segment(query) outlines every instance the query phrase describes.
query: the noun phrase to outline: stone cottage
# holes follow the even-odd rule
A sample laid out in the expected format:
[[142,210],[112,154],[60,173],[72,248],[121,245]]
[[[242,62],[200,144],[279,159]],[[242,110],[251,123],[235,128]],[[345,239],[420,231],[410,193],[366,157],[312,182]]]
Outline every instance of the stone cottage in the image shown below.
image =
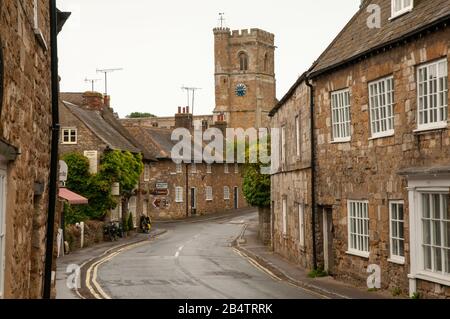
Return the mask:
[[[60,112],[61,123],[60,152],[61,157],[65,154],[76,152],[80,153],[89,159],[91,173],[97,173],[99,168],[101,157],[104,152],[108,150],[113,150],[128,151],[135,154],[142,153],[144,164],[146,168],[141,175],[141,181],[137,186],[134,194],[125,205],[127,210],[132,213],[136,228],[139,224],[140,215],[146,212],[148,208],[146,194],[140,190],[146,189],[145,182],[148,176],[148,163],[154,161],[154,158],[145,151],[120,123],[109,104],[109,96],[105,97],[100,93],[94,92],[86,92],[84,93],[61,93]],[[124,207],[123,205],[118,205],[107,218],[112,221],[122,220]],[[118,196],[117,187],[113,187],[113,195]],[[122,202],[121,198],[117,197],[118,203]]]
[[[410,295],[419,294],[424,297],[450,297],[450,234],[449,195],[450,135],[448,127],[448,65],[450,53],[450,1],[446,0],[375,0],[362,2],[360,9],[314,64],[306,77],[306,82],[312,84],[313,124],[313,169],[311,187],[307,189],[313,199],[313,224],[307,227],[317,230],[311,244],[317,248],[313,257],[317,264],[336,277],[364,286],[368,277],[368,269],[380,269],[381,288],[404,292]],[[275,222],[283,213],[282,203],[275,203]],[[298,104],[297,113],[305,106]],[[287,132],[286,143],[292,134]],[[281,192],[288,193],[282,186]]]
[[[49,189],[52,113],[51,47],[50,12],[49,2],[39,1],[32,2],[2,1],[0,8],[0,298],[42,298],[44,291],[44,270],[45,266],[47,221],[49,206]],[[58,12],[58,32],[69,15]]]
[[[149,172],[144,176],[148,186],[145,190],[149,195],[149,208],[148,212],[151,217],[157,219],[180,219],[194,215],[204,215],[248,207],[242,191],[242,166],[232,163],[227,164],[221,163],[208,164],[204,162],[198,163],[188,163],[176,164],[172,157],[172,149],[176,143],[172,139],[172,130],[168,129],[146,126],[140,121],[121,120],[123,124],[135,139],[140,141],[140,145],[158,161],[147,164],[145,169]],[[193,129],[192,115],[187,108],[182,112],[180,107],[180,112],[175,115],[175,127],[180,128]],[[219,122],[214,124],[223,128],[226,123]]]

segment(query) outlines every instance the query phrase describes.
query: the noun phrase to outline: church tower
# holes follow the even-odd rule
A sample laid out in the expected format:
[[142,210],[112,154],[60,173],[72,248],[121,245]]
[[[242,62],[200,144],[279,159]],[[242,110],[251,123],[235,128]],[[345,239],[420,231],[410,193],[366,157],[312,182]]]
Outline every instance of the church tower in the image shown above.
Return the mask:
[[215,44],[215,91],[216,107],[214,111],[215,117],[224,116],[229,128],[235,128],[268,127],[269,119],[268,114],[276,102],[276,86],[274,64],[275,47],[274,42],[274,35],[259,29],[232,31],[228,28],[214,28]]

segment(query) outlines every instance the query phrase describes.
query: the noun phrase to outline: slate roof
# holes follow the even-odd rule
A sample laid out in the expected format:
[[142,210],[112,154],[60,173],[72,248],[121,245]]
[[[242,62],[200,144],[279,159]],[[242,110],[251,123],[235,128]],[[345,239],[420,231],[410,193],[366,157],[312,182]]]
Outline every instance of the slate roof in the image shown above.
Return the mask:
[[129,140],[125,137],[112,125],[106,120],[99,111],[88,110],[66,101],[61,102],[66,106],[68,110],[72,113],[81,121],[99,138],[108,145],[111,149],[115,150],[128,151],[134,153],[141,153],[141,150]]
[[[332,69],[343,63],[350,62],[376,50],[393,45],[398,41],[414,35],[449,20],[450,16],[450,0],[415,0],[412,12],[402,15],[391,20],[391,0],[372,0],[370,1],[365,1],[362,7],[353,17],[325,51],[318,59],[313,67],[310,75],[314,76]],[[367,11],[367,7],[371,4],[378,4],[381,8],[381,28],[370,29],[367,25],[367,20],[370,15]]]

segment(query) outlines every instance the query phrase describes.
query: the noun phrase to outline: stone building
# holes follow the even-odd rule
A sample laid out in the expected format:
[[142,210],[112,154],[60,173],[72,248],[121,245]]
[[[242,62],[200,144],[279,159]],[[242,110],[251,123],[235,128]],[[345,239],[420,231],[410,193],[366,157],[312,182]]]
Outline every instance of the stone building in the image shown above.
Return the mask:
[[[158,128],[171,129],[175,128],[175,117],[147,117],[149,118],[127,119],[121,119],[122,123],[138,124],[143,127],[153,127]],[[194,115],[193,118],[194,126],[200,126],[206,129],[214,125],[214,115]]]
[[[138,122],[121,120],[121,122],[148,153],[158,160],[145,166],[148,171],[146,177],[147,187],[142,191],[149,195],[148,204],[148,212],[151,217],[157,219],[180,219],[194,215],[205,215],[248,207],[242,191],[242,167],[236,164],[215,163],[210,165],[204,162],[200,163],[188,163],[176,164],[172,157],[172,149],[177,143],[171,140],[172,130],[160,128],[143,126]],[[175,127],[193,130],[192,114],[184,112],[175,115],[176,120]]]
[[[50,10],[48,2],[40,1],[2,1],[0,8],[0,298],[43,298],[47,222],[49,203],[49,185],[52,117],[50,27]],[[58,21],[60,30],[65,22],[61,14]]]
[[310,135],[310,96],[309,89],[305,83],[306,72],[293,86],[270,113],[272,127],[280,129],[280,166],[274,168],[271,180],[272,219],[272,246],[276,252],[306,268],[313,268],[312,225],[311,171],[312,165]]
[[[109,97],[104,97],[101,93],[93,92],[86,92],[84,93],[61,93],[60,112],[61,132],[60,143],[60,155],[61,157],[68,153],[77,152],[83,155],[89,159],[91,173],[97,173],[99,168],[101,157],[104,152],[108,150],[113,150],[128,151],[135,154],[142,153],[145,167],[148,167],[148,163],[155,160],[151,155],[147,153],[119,122],[109,104]],[[123,211],[125,209],[132,213],[135,225],[138,226],[139,217],[146,212],[147,208],[143,206],[147,199],[141,188],[145,188],[144,177],[148,173],[148,169],[141,174],[141,181],[136,190],[134,195],[128,201],[123,204],[128,206],[119,205],[111,213],[108,218],[113,221],[122,219]],[[118,203],[122,202],[121,198],[117,197]]]
[[[405,1],[375,0],[362,2],[361,8],[314,64],[305,79],[313,84],[314,123],[312,187],[308,191],[315,188],[313,206],[316,217],[315,256],[319,264],[336,277],[364,286],[369,276],[366,270],[380,268],[381,289],[402,290],[406,294],[420,293],[424,297],[450,297],[450,251],[449,182],[450,136],[448,125],[448,65],[450,53],[450,0]],[[380,28],[373,24],[379,12]],[[278,209],[274,214],[278,216],[283,213]],[[281,192],[289,192],[283,187]]]
[[214,32],[215,46],[215,65],[216,107],[214,111],[216,120],[218,115],[223,115],[230,128],[268,127],[268,114],[276,102],[276,90],[274,58],[275,54],[274,35],[260,29],[242,30],[231,31],[227,28],[215,28]]

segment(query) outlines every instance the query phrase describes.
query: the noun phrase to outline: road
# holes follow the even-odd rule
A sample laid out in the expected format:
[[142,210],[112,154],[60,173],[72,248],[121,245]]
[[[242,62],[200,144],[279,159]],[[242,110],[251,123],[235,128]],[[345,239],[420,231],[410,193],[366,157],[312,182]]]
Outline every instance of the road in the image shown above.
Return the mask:
[[97,281],[108,296],[114,299],[255,299],[318,299],[318,295],[286,283],[275,278],[236,251],[231,245],[234,239],[238,237],[242,230],[246,221],[257,218],[257,213],[219,220],[207,220],[195,223],[185,222],[170,223],[163,226],[168,232],[155,240],[123,252],[108,261],[98,268]]

